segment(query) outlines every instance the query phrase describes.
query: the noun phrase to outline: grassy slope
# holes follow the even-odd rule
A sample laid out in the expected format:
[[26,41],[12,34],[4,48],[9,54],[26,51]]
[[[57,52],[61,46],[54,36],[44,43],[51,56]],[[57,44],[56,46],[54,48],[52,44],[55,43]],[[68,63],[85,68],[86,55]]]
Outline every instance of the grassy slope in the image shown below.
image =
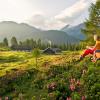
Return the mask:
[[[60,89],[57,88],[57,90],[51,92],[53,96],[52,97],[48,97],[48,90],[47,85],[53,82],[57,82],[56,83],[61,85],[65,83],[67,88],[69,78],[73,76],[77,79],[80,79],[82,84],[86,81],[85,80],[81,74],[80,72],[86,67],[89,68],[87,72],[91,69],[100,68],[100,61],[95,64],[94,64],[88,59],[87,58],[85,59],[81,62],[77,62],[80,52],[63,52],[62,54],[54,55],[41,55],[41,56],[38,60],[38,68],[35,68],[35,58],[32,57],[31,53],[21,52],[14,52],[8,51],[10,52],[0,52],[0,76],[2,77],[6,75],[6,74],[10,75],[9,74],[14,76],[14,70],[17,69],[22,72],[22,71],[24,72],[25,70],[25,73],[19,76],[16,80],[12,86],[16,89],[15,90],[11,92],[7,92],[1,95],[9,95],[9,96],[17,99],[19,93],[23,93],[24,99],[28,100],[32,100],[33,97],[34,99],[33,100],[41,100],[41,98],[47,98],[45,100],[48,98],[53,98],[53,100],[55,100],[55,96],[56,97],[60,94],[55,92]],[[97,73],[99,76],[98,72]]]
[[[12,51],[7,51],[3,52],[0,52],[0,76],[2,76],[6,74],[6,71],[10,71],[9,72],[13,69],[20,69],[24,70],[28,69],[35,68],[35,59],[36,58],[32,57],[31,53],[26,52],[22,52],[18,51],[20,52]],[[76,55],[77,56],[76,54],[80,54],[76,52],[72,53],[70,51],[68,52],[63,52],[62,54],[54,55],[41,55],[38,59],[38,66],[40,67],[37,69],[43,71],[44,68],[45,70],[44,65],[47,64],[47,68],[49,66],[55,65],[64,64],[67,62],[72,60],[73,58],[74,60],[74,56],[72,54]]]

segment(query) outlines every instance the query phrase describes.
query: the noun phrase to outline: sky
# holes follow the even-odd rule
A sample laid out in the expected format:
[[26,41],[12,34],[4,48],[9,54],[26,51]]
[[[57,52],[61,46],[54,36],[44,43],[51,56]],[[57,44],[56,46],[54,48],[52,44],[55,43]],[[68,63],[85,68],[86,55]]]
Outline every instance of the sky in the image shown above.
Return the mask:
[[96,0],[0,0],[0,22],[3,21],[14,21],[18,23],[26,23],[33,26],[38,28],[47,30],[48,29],[60,29],[66,25],[70,24],[71,25],[76,25],[81,23],[85,21],[88,17],[88,10],[91,4],[96,2]]

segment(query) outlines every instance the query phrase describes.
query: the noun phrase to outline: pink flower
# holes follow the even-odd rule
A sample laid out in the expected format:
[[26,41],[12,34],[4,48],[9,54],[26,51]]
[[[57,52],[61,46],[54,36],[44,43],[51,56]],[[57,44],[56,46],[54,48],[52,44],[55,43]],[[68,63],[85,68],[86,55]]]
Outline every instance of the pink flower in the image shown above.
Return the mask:
[[71,78],[70,81],[70,83],[75,83],[75,78]]
[[71,97],[67,97],[67,99],[65,100],[71,100]]
[[70,85],[70,90],[73,91],[75,90],[75,85],[73,84]]
[[85,96],[82,96],[82,100],[86,100]]
[[9,98],[7,97],[5,97],[5,100],[9,100]]
[[79,86],[80,84],[80,79],[79,81],[78,79],[76,84]]
[[46,87],[49,89],[54,90],[57,86],[57,84],[53,82],[53,83],[50,84]]
[[2,100],[2,97],[0,97],[0,100]]

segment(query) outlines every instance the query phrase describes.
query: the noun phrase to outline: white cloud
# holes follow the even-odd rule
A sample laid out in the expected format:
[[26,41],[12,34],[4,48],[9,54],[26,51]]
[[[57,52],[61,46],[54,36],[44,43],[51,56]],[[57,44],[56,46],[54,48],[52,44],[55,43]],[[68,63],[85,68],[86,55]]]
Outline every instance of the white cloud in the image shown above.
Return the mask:
[[46,21],[47,19],[43,13],[39,12],[35,14],[30,18],[31,19],[26,20],[26,24],[27,23],[38,28],[43,28],[43,30],[46,26],[45,23],[46,25]]
[[71,6],[67,8],[64,9],[66,10],[64,10],[57,15],[52,17],[44,17],[47,15],[42,13],[36,14],[30,19],[28,23],[36,27],[44,29],[59,29],[66,25],[66,24],[70,24],[74,23],[75,20],[75,23],[77,19],[77,22],[79,17],[80,19],[80,16],[86,12],[86,10],[87,12],[90,5],[92,1],[93,3],[97,1],[95,0],[77,0],[77,2]]
[[[66,24],[60,21],[55,19],[54,17],[53,18],[50,17],[50,18],[49,17],[45,17],[46,15],[42,13],[35,14],[30,19],[25,22],[31,25],[41,29],[60,29],[62,27],[62,25],[64,26]],[[64,25],[63,25],[64,24]]]
[[66,25],[66,24],[60,21],[53,18],[52,18],[46,21],[47,30],[48,29],[59,29],[64,26]]
[[83,12],[87,9],[88,5],[88,1],[87,3],[86,0],[80,0],[78,1],[70,7],[68,8],[67,8],[59,14],[55,16],[56,19],[63,22],[68,23],[72,22],[83,13],[85,13]]
[[8,21],[9,20],[19,22],[23,22],[23,21],[31,16],[32,16],[32,12],[37,12],[34,7],[34,10],[30,3],[26,0],[0,0],[0,21],[4,21],[7,20]]

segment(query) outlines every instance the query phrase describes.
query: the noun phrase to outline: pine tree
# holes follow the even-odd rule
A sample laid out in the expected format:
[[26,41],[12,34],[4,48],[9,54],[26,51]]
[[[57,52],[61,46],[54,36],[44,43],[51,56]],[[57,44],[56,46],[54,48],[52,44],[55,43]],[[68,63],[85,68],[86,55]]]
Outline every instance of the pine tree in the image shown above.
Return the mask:
[[85,35],[86,33],[89,38],[94,34],[99,34],[100,36],[100,0],[97,0],[96,4],[93,4],[92,2],[90,9],[89,10],[90,14],[89,15],[89,19],[86,20],[85,25],[85,29],[81,30],[85,33]]
[[37,44],[38,48],[41,48],[41,39],[38,39]]
[[12,37],[11,40],[11,46],[18,46],[18,43],[16,37]]
[[7,46],[8,48],[8,39],[6,38],[4,38],[3,42],[4,46]]
[[32,39],[30,39],[30,43],[29,44],[32,50],[34,47],[34,40]]

